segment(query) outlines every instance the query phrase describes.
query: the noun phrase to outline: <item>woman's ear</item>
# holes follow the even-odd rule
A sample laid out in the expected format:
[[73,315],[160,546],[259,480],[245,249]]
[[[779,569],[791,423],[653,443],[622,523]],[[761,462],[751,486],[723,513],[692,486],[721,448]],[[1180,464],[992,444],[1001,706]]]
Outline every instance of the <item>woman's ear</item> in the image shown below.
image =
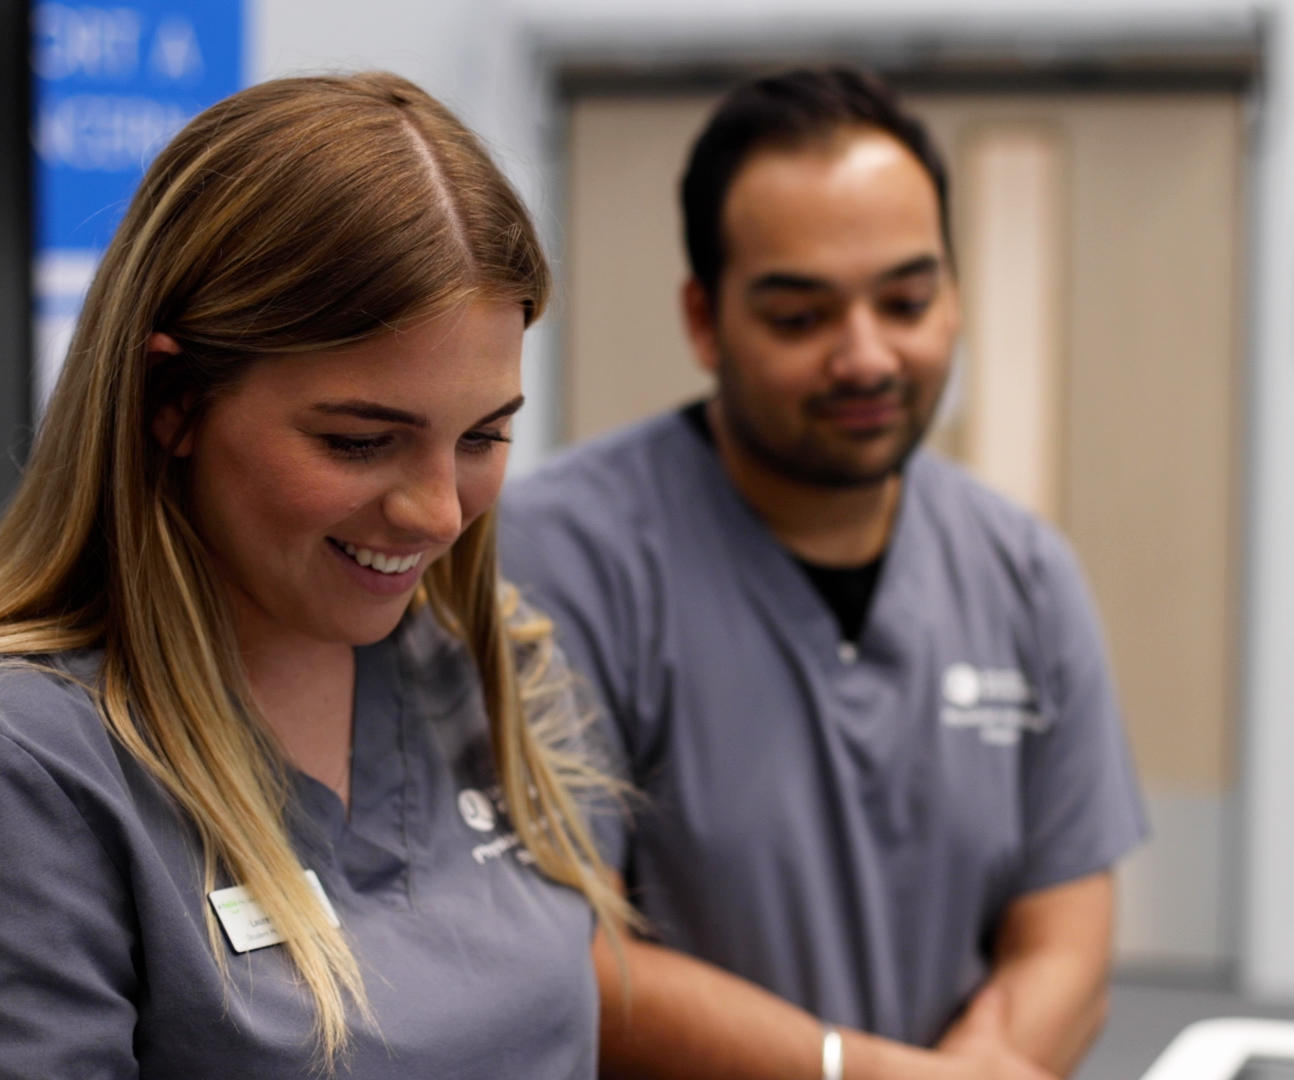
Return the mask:
[[[187,432],[176,446],[175,439],[185,421],[186,415],[183,402],[167,401],[157,411],[152,420],[152,433],[162,448],[179,457],[188,456],[192,450],[192,432]],[[156,366],[180,355],[182,351],[177,341],[169,335],[161,332],[152,332],[145,343],[146,359],[150,370]]]

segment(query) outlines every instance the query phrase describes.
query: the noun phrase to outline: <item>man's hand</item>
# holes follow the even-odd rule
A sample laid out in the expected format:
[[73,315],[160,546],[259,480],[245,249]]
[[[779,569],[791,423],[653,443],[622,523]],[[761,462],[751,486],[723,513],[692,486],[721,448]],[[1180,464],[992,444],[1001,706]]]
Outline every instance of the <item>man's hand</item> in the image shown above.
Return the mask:
[[[601,1075],[605,1080],[776,1080],[821,1075],[822,1024],[816,1018],[763,989],[703,961],[669,949],[627,938],[621,943],[630,981],[625,983],[613,950],[600,931],[595,940],[594,957],[602,992]],[[1052,1074],[1030,1062],[1011,1047],[1006,1035],[1005,1008],[1001,992],[991,986],[981,993],[939,1050],[926,1050],[843,1027],[845,1080],[1057,1080]]]
[[1008,1038],[1005,994],[996,987],[988,987],[974,998],[956,1029],[941,1043],[939,1056],[946,1059],[947,1080],[1056,1080],[1055,1076],[1036,1065],[1013,1049]]
[[1108,1000],[1106,984],[1113,931],[1114,892],[1110,872],[1101,872],[1019,897],[1009,905],[998,929],[993,967],[988,980],[972,1000],[965,1014],[954,1022],[938,1044],[939,1051],[957,1045],[968,1017],[981,1015],[979,999],[992,991],[998,1001],[989,1003],[1003,1025],[1002,1037],[1018,1052],[1062,1077],[1070,1075],[1103,1025]]

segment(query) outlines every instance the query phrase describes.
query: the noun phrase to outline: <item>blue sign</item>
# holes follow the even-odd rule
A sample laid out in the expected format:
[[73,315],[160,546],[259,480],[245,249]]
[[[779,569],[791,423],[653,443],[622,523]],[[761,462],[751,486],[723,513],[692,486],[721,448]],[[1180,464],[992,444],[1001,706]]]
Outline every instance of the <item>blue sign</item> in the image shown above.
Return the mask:
[[107,4],[35,3],[31,12],[35,226],[35,355],[34,405],[38,413],[56,379],[84,295],[102,250],[106,247],[151,159],[192,116],[243,86],[243,0],[111,0]]
[[37,209],[36,250],[105,248],[145,168],[161,147],[197,112],[242,87],[243,19],[241,0],[112,0],[110,4],[36,3],[32,9],[32,67],[35,78],[33,140],[36,164],[34,184]]

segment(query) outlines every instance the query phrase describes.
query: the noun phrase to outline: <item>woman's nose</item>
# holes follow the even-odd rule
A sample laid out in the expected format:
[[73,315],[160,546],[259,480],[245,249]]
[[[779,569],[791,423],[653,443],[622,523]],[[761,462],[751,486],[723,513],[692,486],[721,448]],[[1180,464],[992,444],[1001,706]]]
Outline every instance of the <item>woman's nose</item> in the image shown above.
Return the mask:
[[391,525],[403,533],[447,547],[457,539],[462,529],[463,519],[455,469],[452,464],[436,464],[410,474],[387,493],[383,501],[384,514]]

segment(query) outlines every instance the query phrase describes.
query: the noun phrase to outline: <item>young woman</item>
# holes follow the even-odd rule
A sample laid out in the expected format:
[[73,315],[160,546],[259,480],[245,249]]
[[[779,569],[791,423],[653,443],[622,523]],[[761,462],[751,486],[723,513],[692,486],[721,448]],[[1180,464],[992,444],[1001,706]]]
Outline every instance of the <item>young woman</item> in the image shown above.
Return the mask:
[[593,916],[616,906],[572,791],[590,775],[571,748],[576,727],[545,623],[497,584],[491,508],[503,476],[510,419],[520,404],[521,332],[543,310],[550,279],[525,209],[471,134],[437,102],[394,75],[268,82],[235,95],[194,119],[154,161],[99,269],[20,488],[0,526],[0,1076],[297,1078],[319,1068],[357,1077],[593,1077],[597,996],[587,954]]

